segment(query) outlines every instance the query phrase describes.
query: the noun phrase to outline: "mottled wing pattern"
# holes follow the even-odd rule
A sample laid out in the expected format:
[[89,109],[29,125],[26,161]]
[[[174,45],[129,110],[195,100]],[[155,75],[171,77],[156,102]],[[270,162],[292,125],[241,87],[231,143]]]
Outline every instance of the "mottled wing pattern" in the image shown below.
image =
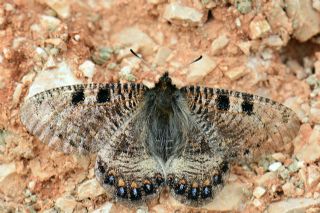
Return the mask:
[[141,125],[136,125],[138,113],[137,113],[121,127],[122,130],[113,135],[111,138],[112,143],[107,143],[98,154],[95,169],[95,173],[98,180],[108,193],[112,195],[115,200],[123,202],[130,206],[143,204],[146,201],[152,199],[157,198],[164,182],[163,170],[157,160],[152,156],[150,154],[144,144],[145,138],[145,129],[141,128]]
[[146,88],[139,84],[96,84],[76,85],[66,86],[45,91],[37,94],[26,100],[21,109],[21,122],[25,125],[29,132],[38,137],[41,141],[67,153],[72,152],[86,153],[91,152],[97,152],[108,140],[131,115],[137,108],[143,97],[144,92]]
[[207,203],[210,202],[215,195],[222,187],[228,173],[229,167],[229,162],[225,160],[227,158],[227,154],[226,150],[218,150],[219,148],[212,146],[208,138],[201,129],[195,127],[195,129],[191,130],[182,153],[167,163],[166,171],[167,173],[167,181],[172,195],[181,202],[193,206],[202,206]]
[[202,87],[197,87],[190,86],[181,89],[186,95],[191,112],[198,127],[202,129],[204,133],[208,138],[210,142],[219,147],[228,147],[228,156],[230,156],[230,160],[235,159],[241,159],[242,156],[247,157],[252,157],[258,154],[271,152],[282,147],[286,143],[291,141],[298,133],[300,126],[300,121],[294,112],[288,108],[267,98],[245,93],[221,89],[217,89]]
[[195,206],[201,206],[210,201],[222,187],[228,175],[230,164],[236,160],[240,160],[244,158],[251,158],[255,155],[262,153],[271,152],[294,138],[299,130],[300,122],[294,112],[282,105],[265,98],[249,94],[225,90],[191,86],[180,89],[185,95],[190,111],[190,115],[193,128],[190,131],[186,145],[180,155],[172,160],[167,167],[167,175],[171,193],[181,202]]

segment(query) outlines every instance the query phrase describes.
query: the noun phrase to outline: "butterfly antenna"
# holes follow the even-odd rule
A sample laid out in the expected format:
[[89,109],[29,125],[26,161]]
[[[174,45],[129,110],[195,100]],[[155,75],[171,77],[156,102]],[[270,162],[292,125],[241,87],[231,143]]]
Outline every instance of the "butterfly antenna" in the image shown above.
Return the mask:
[[200,61],[202,59],[202,55],[199,56],[199,57],[194,60],[190,63],[186,64],[179,69],[183,69],[187,67],[196,62]]
[[200,55],[200,56],[189,64],[189,65],[194,63],[202,59],[202,55]]
[[150,70],[154,70],[154,68],[147,62],[142,58],[140,54],[138,54],[131,49],[130,48],[130,52],[135,56],[141,60],[143,64],[149,68]]

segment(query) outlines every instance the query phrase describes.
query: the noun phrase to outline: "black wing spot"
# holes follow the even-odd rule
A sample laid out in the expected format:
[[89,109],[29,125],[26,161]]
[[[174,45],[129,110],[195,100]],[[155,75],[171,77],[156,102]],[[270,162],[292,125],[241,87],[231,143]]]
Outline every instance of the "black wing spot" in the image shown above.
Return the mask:
[[141,190],[138,188],[132,188],[130,191],[130,199],[134,201],[136,200],[140,200],[142,197]]
[[244,100],[241,105],[242,109],[242,111],[249,115],[252,115],[253,113],[253,102],[252,102],[248,100]]
[[122,198],[127,198],[128,194],[127,196],[127,189],[124,187],[118,187],[117,190],[117,196],[118,196]]
[[84,101],[85,100],[84,89],[80,89],[75,91],[72,93],[72,104],[75,105],[76,105]]
[[100,88],[97,95],[96,99],[98,103],[102,103],[109,102],[110,100],[110,92],[109,88]]
[[226,95],[219,95],[216,99],[216,106],[218,110],[222,110],[226,111],[229,110],[230,106],[230,101],[228,96]]

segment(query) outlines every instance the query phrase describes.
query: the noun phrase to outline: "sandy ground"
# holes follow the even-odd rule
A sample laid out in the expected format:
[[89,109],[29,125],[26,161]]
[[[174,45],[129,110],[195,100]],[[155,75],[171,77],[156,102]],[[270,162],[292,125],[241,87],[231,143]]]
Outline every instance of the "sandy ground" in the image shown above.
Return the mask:
[[[120,212],[175,212],[264,212],[287,212],[291,211],[320,212],[320,171],[319,167],[320,149],[320,39],[317,35],[320,31],[320,2],[316,0],[278,1],[236,1],[184,0],[180,1],[144,0],[96,0],[73,1],[37,0],[1,0],[0,5],[0,212]],[[156,201],[143,208],[136,210],[112,203],[95,180],[93,170],[95,156],[68,155],[55,151],[27,133],[19,119],[19,108],[25,97],[45,89],[68,84],[93,82],[130,81],[142,82],[151,88],[165,70],[169,71],[170,75],[178,86],[193,84],[231,89],[260,95],[285,104],[296,112],[302,122],[299,134],[286,148],[287,152],[278,152],[257,160],[249,165],[234,165],[227,185],[212,203],[202,209],[195,209],[179,204],[165,193]],[[129,52],[130,47],[140,53],[148,64],[149,68]],[[198,63],[186,66],[200,55],[204,58]]]

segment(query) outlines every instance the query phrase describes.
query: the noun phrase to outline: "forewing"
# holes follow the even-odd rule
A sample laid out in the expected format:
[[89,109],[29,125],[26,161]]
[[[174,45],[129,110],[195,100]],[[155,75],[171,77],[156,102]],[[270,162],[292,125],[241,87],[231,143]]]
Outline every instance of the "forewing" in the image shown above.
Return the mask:
[[242,156],[252,157],[258,154],[271,152],[278,149],[288,142],[290,142],[298,133],[300,126],[300,121],[294,112],[288,108],[267,98],[240,92],[202,87],[195,87],[191,86],[180,89],[185,95],[192,115],[197,123],[203,130],[210,142],[215,141],[215,146],[224,147],[228,147],[230,154],[230,158],[238,159]]
[[[143,94],[146,88],[142,85],[133,83],[129,84],[119,84],[90,84],[74,85],[51,89],[37,94],[26,100],[21,108],[21,120],[29,132],[38,137],[42,142],[54,147],[58,150],[62,150],[66,153],[73,152],[85,153],[98,151],[118,129],[138,108],[143,98]],[[105,138],[98,137],[102,134]]]

